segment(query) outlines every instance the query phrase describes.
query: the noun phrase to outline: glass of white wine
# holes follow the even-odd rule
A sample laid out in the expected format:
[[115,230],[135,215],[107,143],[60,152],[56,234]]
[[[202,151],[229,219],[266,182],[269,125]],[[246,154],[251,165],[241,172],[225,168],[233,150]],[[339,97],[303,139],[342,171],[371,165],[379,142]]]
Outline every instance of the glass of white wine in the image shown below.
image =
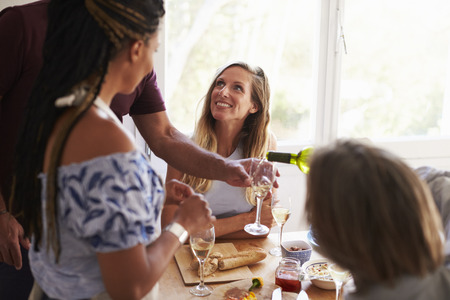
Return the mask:
[[342,267],[335,263],[331,263],[328,267],[328,270],[335,283],[336,289],[336,300],[339,300],[341,292],[342,287],[352,276],[350,272]]
[[264,235],[270,232],[267,226],[260,224],[261,213],[261,209],[262,203],[268,192],[271,190],[276,177],[276,169],[273,163],[270,162],[263,158],[258,159],[252,159],[252,161],[249,175],[252,179],[251,186],[256,199],[256,218],[255,223],[247,224],[243,229],[248,233],[254,235]]
[[272,214],[277,224],[280,228],[279,238],[279,242],[278,246],[271,249],[269,253],[274,256],[281,256],[282,254],[281,250],[282,236],[283,227],[289,218],[291,214],[291,197],[282,198],[278,197],[272,197],[271,210]]
[[212,289],[204,284],[204,278],[203,274],[204,268],[204,263],[211,251],[214,245],[215,239],[215,233],[214,226],[211,224],[207,229],[194,233],[190,235],[190,245],[192,250],[194,254],[197,258],[199,262],[200,274],[200,284],[190,289],[190,293],[196,296],[206,296],[211,294]]

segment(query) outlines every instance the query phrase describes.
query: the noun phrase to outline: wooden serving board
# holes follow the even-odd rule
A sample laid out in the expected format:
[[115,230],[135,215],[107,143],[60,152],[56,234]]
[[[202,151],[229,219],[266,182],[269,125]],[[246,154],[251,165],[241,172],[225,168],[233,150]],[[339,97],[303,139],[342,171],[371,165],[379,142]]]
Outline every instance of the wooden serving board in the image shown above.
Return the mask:
[[[184,245],[175,253],[175,259],[183,279],[185,285],[191,285],[199,283],[198,271],[190,269],[190,264],[194,257],[194,255],[189,245]],[[204,283],[220,283],[234,281],[246,278],[250,278],[254,275],[246,265],[235,269],[222,271],[218,270],[211,275],[204,278]],[[214,245],[214,246],[210,253],[217,252],[221,252],[225,256],[236,253],[238,252],[232,243],[219,243]]]
[[[226,292],[233,288],[238,288],[247,291],[253,283],[251,278],[241,280],[237,281],[226,284],[214,289],[212,293],[207,299],[226,299]],[[252,290],[255,294],[256,298],[259,300],[267,299],[271,299],[273,290],[279,287],[273,283],[269,282],[267,283],[265,282],[262,288],[256,288]],[[282,300],[296,300],[298,294],[294,293],[286,292],[282,292]]]

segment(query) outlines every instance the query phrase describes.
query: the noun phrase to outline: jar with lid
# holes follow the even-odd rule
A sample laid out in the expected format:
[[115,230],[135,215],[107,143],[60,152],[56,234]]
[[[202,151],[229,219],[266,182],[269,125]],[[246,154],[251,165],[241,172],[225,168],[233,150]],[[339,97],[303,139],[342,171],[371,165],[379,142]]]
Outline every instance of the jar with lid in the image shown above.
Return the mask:
[[275,272],[275,284],[281,287],[283,291],[299,293],[301,289],[301,285],[302,271],[299,260],[294,258],[282,258]]

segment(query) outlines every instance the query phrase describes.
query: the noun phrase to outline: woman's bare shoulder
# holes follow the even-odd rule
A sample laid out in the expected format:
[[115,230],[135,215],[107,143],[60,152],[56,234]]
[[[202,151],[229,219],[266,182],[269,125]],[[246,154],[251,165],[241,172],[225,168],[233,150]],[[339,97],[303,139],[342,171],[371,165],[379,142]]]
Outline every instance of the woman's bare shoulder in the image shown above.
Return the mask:
[[127,152],[137,149],[131,136],[127,133],[125,128],[116,124],[113,120],[106,118],[97,112],[95,108],[91,108],[73,129],[67,141],[64,151],[62,162],[63,165],[92,159],[96,157],[108,155],[120,152]]

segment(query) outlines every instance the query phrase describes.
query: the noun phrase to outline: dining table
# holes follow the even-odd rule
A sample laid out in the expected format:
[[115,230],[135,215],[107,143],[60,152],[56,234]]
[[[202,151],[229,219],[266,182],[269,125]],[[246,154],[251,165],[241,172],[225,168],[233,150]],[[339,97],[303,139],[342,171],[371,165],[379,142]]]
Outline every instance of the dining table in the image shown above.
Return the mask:
[[[262,277],[265,283],[275,283],[275,271],[280,262],[281,258],[269,254],[269,250],[273,248],[278,243],[279,233],[272,233],[266,238],[236,239],[226,240],[216,239],[216,243],[232,243],[238,251],[242,251],[255,247],[264,248],[267,252],[267,257],[261,262],[248,266],[254,277]],[[193,285],[185,285],[180,271],[175,258],[173,258],[159,281],[159,299],[218,299],[213,296],[197,297],[190,294],[189,290]],[[301,282],[302,288],[311,300],[319,299],[324,300],[334,300],[336,296],[335,290],[327,290],[316,287],[309,281],[306,280]],[[296,240],[301,240],[308,241],[307,237],[308,231],[283,232],[283,241]],[[213,289],[219,288],[226,283],[207,283],[207,285]],[[323,257],[313,249],[310,260]],[[251,277],[249,281],[251,284]],[[271,299],[270,297],[265,299]]]

